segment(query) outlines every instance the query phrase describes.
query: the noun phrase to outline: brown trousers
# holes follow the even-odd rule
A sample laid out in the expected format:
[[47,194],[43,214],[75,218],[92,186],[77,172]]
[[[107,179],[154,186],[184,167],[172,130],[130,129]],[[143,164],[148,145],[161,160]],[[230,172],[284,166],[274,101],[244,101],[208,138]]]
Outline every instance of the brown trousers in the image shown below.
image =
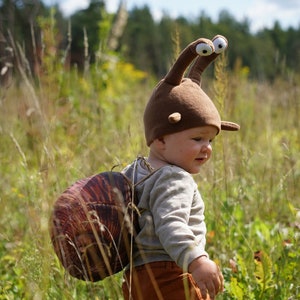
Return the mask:
[[200,291],[190,273],[183,273],[183,270],[177,266],[175,262],[163,261],[161,262],[156,262],[150,263],[134,268],[130,274],[129,270],[125,272],[123,286],[122,286],[124,298],[125,300],[210,300],[209,296],[205,299],[201,295]]

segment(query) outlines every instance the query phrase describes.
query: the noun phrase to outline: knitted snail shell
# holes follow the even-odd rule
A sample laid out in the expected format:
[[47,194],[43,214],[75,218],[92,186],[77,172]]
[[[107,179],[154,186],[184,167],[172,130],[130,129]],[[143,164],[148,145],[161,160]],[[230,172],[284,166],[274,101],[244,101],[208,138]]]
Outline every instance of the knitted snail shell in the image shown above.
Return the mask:
[[69,274],[79,279],[93,281],[98,281],[121,270],[129,263],[130,235],[138,226],[135,218],[132,219],[132,196],[131,184],[127,178],[122,174],[118,172],[105,172],[85,179],[79,180],[62,193],[60,197],[56,200],[50,222],[50,234],[54,249],[60,261]]

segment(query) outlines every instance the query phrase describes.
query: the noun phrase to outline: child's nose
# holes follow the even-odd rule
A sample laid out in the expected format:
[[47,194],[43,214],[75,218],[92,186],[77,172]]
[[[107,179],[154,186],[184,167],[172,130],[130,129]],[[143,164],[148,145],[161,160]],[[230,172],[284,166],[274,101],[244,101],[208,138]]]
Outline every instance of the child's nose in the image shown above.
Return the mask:
[[208,139],[207,141],[204,141],[201,149],[203,150],[201,151],[206,151],[211,149],[212,147],[211,148],[211,143]]

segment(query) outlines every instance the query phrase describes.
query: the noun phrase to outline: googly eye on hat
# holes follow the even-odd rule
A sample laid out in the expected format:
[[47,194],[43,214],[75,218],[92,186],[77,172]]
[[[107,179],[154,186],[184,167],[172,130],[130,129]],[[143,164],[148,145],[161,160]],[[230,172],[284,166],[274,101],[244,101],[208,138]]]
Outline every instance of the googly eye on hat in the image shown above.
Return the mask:
[[[156,86],[146,106],[144,113],[144,124],[146,141],[148,146],[156,139],[164,135],[178,132],[195,127],[210,125],[216,127],[219,133],[222,130],[235,131],[240,129],[239,125],[233,122],[226,121],[222,121],[218,111],[213,102],[201,88],[201,75],[205,70],[228,46],[228,42],[226,38],[218,34],[211,40],[204,38],[200,38],[188,45],[181,53],[165,77]],[[184,78],[185,71],[189,68],[187,74]]]

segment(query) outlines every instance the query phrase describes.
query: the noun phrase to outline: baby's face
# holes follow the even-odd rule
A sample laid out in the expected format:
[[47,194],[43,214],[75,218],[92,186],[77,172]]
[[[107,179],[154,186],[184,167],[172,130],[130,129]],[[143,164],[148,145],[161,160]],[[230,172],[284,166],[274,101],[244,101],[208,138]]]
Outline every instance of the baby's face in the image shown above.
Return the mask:
[[176,165],[184,169],[188,172],[192,174],[196,174],[200,171],[200,167],[211,157],[212,149],[211,141],[214,139],[218,132],[217,128],[213,126],[203,126],[189,129],[176,133],[170,134],[163,137],[164,144],[163,155],[165,161],[171,164]]

